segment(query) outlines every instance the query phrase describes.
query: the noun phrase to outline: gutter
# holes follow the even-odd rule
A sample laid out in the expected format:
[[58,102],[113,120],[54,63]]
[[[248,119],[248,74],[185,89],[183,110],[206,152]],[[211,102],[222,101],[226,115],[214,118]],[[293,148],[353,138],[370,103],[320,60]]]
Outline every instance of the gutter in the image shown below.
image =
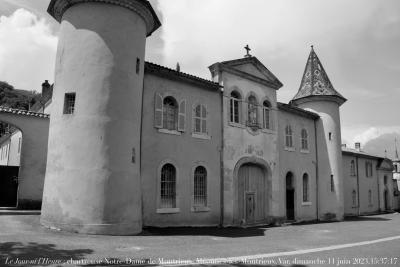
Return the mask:
[[318,222],[319,220],[319,178],[318,171],[319,173],[318,158],[318,148],[317,135],[317,131],[316,120],[314,120],[314,127],[315,143],[316,159],[315,163],[316,175],[316,218]]
[[220,153],[220,227],[223,227],[224,213],[224,162],[223,160],[224,148],[224,107],[223,103],[224,87],[222,84],[220,98],[221,106],[220,104],[221,110],[221,137],[220,142],[221,140]]
[[357,216],[358,216],[362,215],[360,213],[360,193],[359,176],[359,158],[360,157],[356,156],[356,170],[357,186]]

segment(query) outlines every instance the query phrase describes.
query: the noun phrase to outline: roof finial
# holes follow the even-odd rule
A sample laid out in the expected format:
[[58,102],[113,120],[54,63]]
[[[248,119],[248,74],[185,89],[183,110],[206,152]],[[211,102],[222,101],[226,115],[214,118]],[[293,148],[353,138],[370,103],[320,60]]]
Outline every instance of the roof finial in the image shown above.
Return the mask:
[[314,48],[314,45],[311,45],[311,49],[313,52]]
[[250,48],[248,44],[244,47],[247,53],[244,57],[252,57],[250,54],[251,49]]
[[180,72],[180,68],[181,70],[179,62],[177,62],[176,69],[177,72]]

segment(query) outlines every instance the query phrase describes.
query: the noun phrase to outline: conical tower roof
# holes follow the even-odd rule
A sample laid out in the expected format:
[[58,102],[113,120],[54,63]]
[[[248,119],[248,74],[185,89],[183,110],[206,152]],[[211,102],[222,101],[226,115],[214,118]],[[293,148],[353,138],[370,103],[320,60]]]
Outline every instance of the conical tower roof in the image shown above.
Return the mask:
[[325,96],[332,97],[341,105],[347,100],[340,93],[335,90],[326,73],[319,59],[312,46],[311,45],[311,50],[305,69],[299,90],[293,99],[294,101],[310,97],[319,96]]

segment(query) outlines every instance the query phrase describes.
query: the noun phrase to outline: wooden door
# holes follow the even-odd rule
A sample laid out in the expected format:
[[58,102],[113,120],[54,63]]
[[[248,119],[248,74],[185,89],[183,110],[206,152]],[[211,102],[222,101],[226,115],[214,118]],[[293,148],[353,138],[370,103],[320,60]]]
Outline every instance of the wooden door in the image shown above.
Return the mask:
[[266,197],[266,184],[264,170],[257,165],[253,164],[247,164],[242,166],[239,170],[238,179],[239,205],[238,205],[240,217],[246,224],[261,223],[266,217],[266,213],[265,208],[267,207],[266,202],[267,198]]
[[287,220],[294,220],[295,218],[295,194],[293,174],[290,171],[286,176],[286,214]]
[[17,203],[18,178],[19,167],[7,166],[0,166],[0,207],[16,207]]
[[250,224],[255,222],[255,209],[256,205],[255,200],[255,193],[253,192],[249,193],[248,191],[246,194],[246,221],[249,225]]

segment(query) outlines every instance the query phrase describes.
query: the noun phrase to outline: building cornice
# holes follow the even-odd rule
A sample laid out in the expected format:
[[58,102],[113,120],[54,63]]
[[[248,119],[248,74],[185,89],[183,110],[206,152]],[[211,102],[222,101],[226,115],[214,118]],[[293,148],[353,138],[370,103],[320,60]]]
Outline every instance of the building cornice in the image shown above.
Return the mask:
[[146,0],[51,0],[47,12],[59,22],[61,22],[63,15],[67,9],[77,4],[93,2],[94,3],[101,3],[115,5],[123,7],[128,9],[136,13],[143,18],[146,24],[147,28],[147,36],[149,36],[162,25],[158,18],[155,12],[150,3]]

